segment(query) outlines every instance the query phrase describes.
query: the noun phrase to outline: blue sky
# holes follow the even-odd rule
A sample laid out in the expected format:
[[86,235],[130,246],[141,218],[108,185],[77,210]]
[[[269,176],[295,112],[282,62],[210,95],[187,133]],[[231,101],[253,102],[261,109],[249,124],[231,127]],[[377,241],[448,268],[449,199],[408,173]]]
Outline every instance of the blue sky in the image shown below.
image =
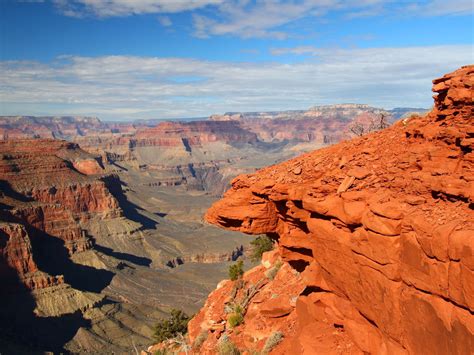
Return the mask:
[[275,110],[306,108],[313,105],[349,102],[366,103],[387,108],[399,106],[431,106],[431,80],[462,65],[473,63],[473,11],[471,0],[435,0],[413,1],[371,0],[230,1],[212,0],[127,0],[21,1],[0,0],[0,71],[5,74],[0,78],[0,114],[56,115],[65,114],[98,116],[105,119],[162,118],[204,116],[227,111]]

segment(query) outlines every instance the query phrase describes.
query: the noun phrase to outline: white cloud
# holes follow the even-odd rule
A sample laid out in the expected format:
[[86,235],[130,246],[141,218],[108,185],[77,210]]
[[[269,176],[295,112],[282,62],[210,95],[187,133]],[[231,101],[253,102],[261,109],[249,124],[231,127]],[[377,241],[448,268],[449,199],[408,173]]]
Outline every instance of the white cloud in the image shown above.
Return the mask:
[[288,34],[282,31],[275,30],[275,28],[310,15],[314,15],[331,7],[337,7],[338,0],[315,0],[293,1],[261,1],[251,6],[245,1],[227,2],[219,6],[217,16],[212,17],[200,15],[194,15],[195,33],[197,37],[205,38],[211,35],[220,35],[235,34],[245,38],[253,37],[283,39],[287,38]]
[[[303,18],[309,18],[322,17],[335,11],[344,12],[346,19],[379,16],[396,16],[402,14],[406,16],[431,16],[472,14],[473,9],[471,0],[425,0],[396,2],[392,0],[259,0],[255,1],[243,0],[52,0],[64,15],[79,18],[89,16],[102,17],[121,17],[146,14],[169,14],[187,11],[193,12],[194,35],[201,38],[219,35],[233,35],[245,38],[262,38],[285,39],[291,36],[290,32],[281,28]],[[172,21],[167,17],[159,18],[160,23],[164,26],[170,26]],[[204,12],[196,10],[210,10]]]
[[466,15],[473,14],[474,10],[474,6],[472,0],[452,0],[448,1],[444,0],[431,0],[427,2],[414,2],[407,5],[406,8],[407,12],[410,13],[422,16],[431,16],[454,15]]
[[144,14],[167,13],[175,13],[194,10],[205,7],[209,5],[214,5],[219,4],[224,0],[52,0],[65,16],[82,17],[87,15],[91,15],[99,17],[118,17]]
[[219,5],[213,15],[194,14],[195,35],[200,38],[206,38],[213,35],[235,35],[245,38],[264,38],[285,39],[291,36],[289,32],[280,28],[302,18],[309,18],[322,17],[335,11],[344,12],[346,19],[380,16],[396,16],[400,14],[407,16],[431,16],[472,14],[473,8],[471,0],[438,0],[398,2],[391,0],[289,0],[258,1],[250,6],[248,1],[240,1],[226,1]]
[[287,54],[302,55],[307,55],[316,56],[319,52],[317,47],[311,46],[298,46],[296,47],[276,48],[272,48],[270,51],[272,55],[283,55]]
[[167,16],[160,16],[157,18],[159,22],[162,26],[167,27],[172,26],[172,20]]
[[179,117],[202,116],[225,111],[274,110],[309,107],[313,105],[346,102],[366,103],[387,108],[398,106],[431,106],[431,80],[472,61],[471,46],[466,45],[422,47],[351,49],[317,49],[317,60],[308,62],[292,64],[270,63],[233,63],[174,58],[136,57],[127,56],[85,57],[66,56],[49,65],[36,62],[6,61],[0,63],[0,114],[87,114],[116,119],[125,118]]

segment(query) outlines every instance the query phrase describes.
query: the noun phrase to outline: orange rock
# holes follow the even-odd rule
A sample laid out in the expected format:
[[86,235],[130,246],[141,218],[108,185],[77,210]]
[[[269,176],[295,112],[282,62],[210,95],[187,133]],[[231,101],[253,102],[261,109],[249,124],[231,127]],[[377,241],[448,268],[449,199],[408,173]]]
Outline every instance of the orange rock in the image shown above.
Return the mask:
[[[261,170],[257,173],[236,178],[226,195],[207,212],[206,220],[219,226],[252,234],[267,233],[277,241],[277,251],[266,256],[263,265],[244,275],[244,281],[254,285],[280,255],[285,263],[275,278],[263,286],[250,304],[238,334],[224,331],[241,350],[261,350],[266,339],[274,332],[281,332],[284,337],[271,353],[278,354],[357,353],[408,354],[469,354],[474,347],[474,191],[474,155],[471,150],[474,131],[474,104],[472,98],[474,66],[467,66],[434,81],[435,106],[432,112],[423,117],[416,117],[382,131],[313,152],[287,162]],[[232,289],[227,287],[213,291],[200,313],[190,322],[190,332],[197,335],[196,324],[224,312],[222,302]],[[205,344],[207,350],[216,345],[217,338],[209,338]],[[299,174],[294,173],[295,167],[302,167]]]

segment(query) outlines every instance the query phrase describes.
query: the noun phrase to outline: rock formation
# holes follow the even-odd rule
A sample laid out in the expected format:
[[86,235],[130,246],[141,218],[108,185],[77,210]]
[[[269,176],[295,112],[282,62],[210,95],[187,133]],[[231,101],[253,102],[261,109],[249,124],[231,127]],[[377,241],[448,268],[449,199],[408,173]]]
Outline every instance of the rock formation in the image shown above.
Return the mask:
[[[27,140],[12,140],[0,142],[0,172],[1,194],[0,199],[1,235],[0,252],[3,256],[4,270],[8,267],[14,270],[22,282],[30,289],[42,288],[55,285],[64,281],[62,276],[51,276],[39,270],[34,260],[32,249],[32,242],[38,242],[42,238],[58,238],[63,242],[65,247],[71,254],[89,249],[92,243],[78,222],[89,220],[91,216],[99,214],[103,217],[119,216],[121,212],[117,202],[108,189],[107,184],[111,184],[111,178],[103,178],[94,174],[104,173],[99,160],[83,151],[75,144],[57,140]],[[41,244],[49,242],[45,239]]]
[[0,116],[0,139],[4,140],[8,139],[29,138],[55,138],[72,140],[78,137],[82,137],[91,134],[95,135],[100,134],[125,133],[132,133],[136,132],[137,126],[141,126],[141,124],[124,123],[105,123],[94,117],[68,116],[46,116],[42,117],[32,116]]
[[[225,260],[232,258],[247,242],[241,234],[218,230],[201,222],[203,211],[213,201],[203,192],[204,198],[165,193],[160,195],[156,188],[145,186],[155,181],[146,172],[121,170],[122,175],[110,174],[111,166],[103,163],[101,158],[83,151],[76,143],[52,139],[13,139],[0,142],[0,276],[2,283],[0,290],[0,353],[84,352],[105,353],[127,353],[150,342],[153,324],[173,306],[194,313],[218,280],[222,279],[227,267]],[[167,267],[165,262],[182,256],[187,263],[173,270]],[[223,235],[228,235],[223,244],[219,242]],[[196,235],[204,237],[197,241]]]
[[[254,174],[240,176],[233,180],[231,190],[207,212],[206,220],[227,229],[253,234],[265,233],[276,241],[276,251],[265,255],[261,265],[247,272],[240,282],[223,281],[209,297],[205,305],[189,324],[189,337],[196,353],[212,354],[222,341],[233,342],[238,348],[259,351],[272,339],[271,350],[274,354],[364,353],[383,354],[470,354],[474,348],[474,107],[473,100],[474,66],[467,66],[433,81],[435,107],[427,116],[405,119],[382,131],[306,154],[281,164],[267,167]],[[232,329],[227,322],[229,309],[235,303],[240,304],[244,315],[243,324]]]
[[[383,114],[389,123],[407,109],[400,108],[393,112],[358,104],[341,104],[339,105],[316,106],[306,110],[267,112],[232,113],[213,116],[208,120],[181,122],[162,122],[154,120],[127,122],[103,122],[93,117],[60,117],[6,116],[0,117],[0,140],[28,138],[58,138],[77,143],[86,151],[101,158],[108,172],[120,172],[122,167],[153,175],[156,186],[183,186],[188,189],[208,191],[219,196],[228,186],[231,178],[240,173],[252,172],[257,168],[290,158],[300,153],[337,142],[352,135],[350,128],[352,124],[366,128]],[[92,161],[76,163],[76,169],[91,174],[100,172]]]
[[399,108],[392,110],[386,110],[362,104],[337,104],[335,105],[315,106],[305,110],[299,110],[268,112],[250,112],[240,113],[232,112],[221,115],[212,115],[209,120],[220,121],[236,121],[241,123],[242,127],[257,134],[259,139],[266,142],[289,140],[303,142],[315,142],[321,144],[331,144],[336,143],[343,139],[353,136],[349,127],[355,122],[361,122],[368,127],[368,121],[378,120],[382,114],[388,123],[392,123],[405,114],[415,111],[423,111],[423,109]]
[[164,122],[159,124],[155,127],[139,130],[135,136],[134,145],[174,146],[184,145],[187,150],[191,149],[191,147],[219,141],[227,143],[255,143],[257,139],[256,135],[241,128],[238,122],[232,121],[193,121],[189,122]]

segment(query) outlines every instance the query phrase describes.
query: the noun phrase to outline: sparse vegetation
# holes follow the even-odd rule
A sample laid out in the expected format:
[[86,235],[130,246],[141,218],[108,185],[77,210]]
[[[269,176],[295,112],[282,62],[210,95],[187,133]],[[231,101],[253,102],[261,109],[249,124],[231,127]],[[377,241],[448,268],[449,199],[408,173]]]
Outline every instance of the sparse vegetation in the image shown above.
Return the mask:
[[178,333],[176,337],[171,339],[170,338],[170,342],[176,344],[174,345],[178,347],[178,353],[185,352],[183,353],[188,354],[188,351],[191,350],[191,346],[189,344],[187,337],[183,336],[182,333]]
[[269,269],[265,272],[265,275],[268,279],[273,280],[281,267],[283,265],[281,261],[277,261],[274,265],[274,266]]
[[180,334],[185,334],[187,331],[187,325],[190,319],[190,318],[187,314],[180,310],[172,309],[169,319],[164,319],[160,321],[155,325],[153,337],[157,342],[161,342],[167,339],[175,338]]
[[237,262],[229,267],[229,278],[233,281],[234,281],[242,277],[244,273],[243,266],[243,262],[242,260],[238,260]]
[[263,236],[259,236],[250,242],[253,247],[253,252],[251,257],[252,261],[257,261],[261,259],[263,253],[269,251],[273,249],[273,241],[268,236],[264,235]]
[[193,348],[196,349],[196,350],[201,348],[202,344],[206,341],[208,336],[208,332],[207,330],[203,330],[196,338],[193,345]]
[[235,345],[229,338],[227,335],[223,335],[219,341],[218,343],[217,350],[219,355],[240,355],[241,353],[240,351]]
[[266,354],[270,352],[272,350],[282,341],[283,337],[283,333],[279,331],[272,333],[268,339],[267,340],[263,349],[263,353]]
[[233,311],[229,315],[227,319],[228,323],[231,328],[233,328],[243,323],[244,319],[243,315],[244,311],[242,307],[238,304],[233,306]]
[[357,136],[362,136],[371,132],[373,132],[381,130],[386,128],[390,126],[389,125],[384,114],[380,114],[380,116],[376,118],[372,118],[367,124],[364,124],[360,122],[353,122],[353,123],[350,127],[350,131]]
[[238,313],[231,313],[228,317],[228,322],[230,327],[233,328],[243,323],[243,318],[242,314]]

